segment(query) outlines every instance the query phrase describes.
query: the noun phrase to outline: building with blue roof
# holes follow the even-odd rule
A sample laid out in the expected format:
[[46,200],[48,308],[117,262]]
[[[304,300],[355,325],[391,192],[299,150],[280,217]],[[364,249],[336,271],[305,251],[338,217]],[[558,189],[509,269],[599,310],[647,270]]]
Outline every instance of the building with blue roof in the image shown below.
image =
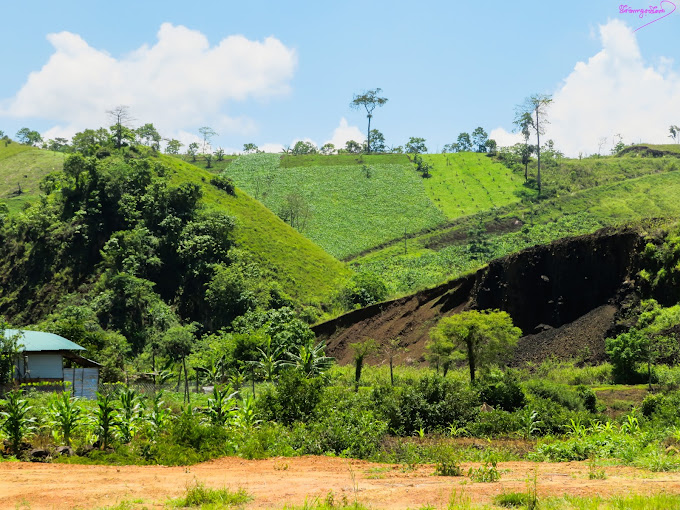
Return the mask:
[[99,379],[99,371],[101,365],[80,355],[85,349],[81,346],[56,334],[38,331],[10,329],[4,329],[4,338],[14,338],[17,344],[18,355],[15,364],[15,380],[25,383],[50,382],[64,386],[69,386],[75,396],[94,398],[98,387]]

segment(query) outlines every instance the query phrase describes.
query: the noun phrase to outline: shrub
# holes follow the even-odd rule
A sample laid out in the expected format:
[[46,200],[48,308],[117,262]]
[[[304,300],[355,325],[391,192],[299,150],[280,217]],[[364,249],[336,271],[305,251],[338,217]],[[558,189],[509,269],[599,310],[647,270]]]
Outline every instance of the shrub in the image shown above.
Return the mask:
[[577,393],[581,399],[586,410],[592,412],[597,412],[597,398],[593,390],[584,385],[579,385],[576,389]]
[[197,416],[192,413],[189,409],[185,409],[172,423],[170,430],[170,434],[167,440],[168,443],[190,448],[197,452],[201,458],[208,458],[223,455],[227,455],[233,453],[235,449],[227,430],[223,427],[206,424],[202,424]]
[[399,435],[410,435],[421,429],[429,431],[444,431],[451,423],[461,426],[474,421],[479,411],[479,396],[469,385],[443,377],[437,374],[423,376],[419,381],[407,381],[403,387],[393,388],[384,385],[373,390],[372,397],[376,410],[389,424],[390,430]]
[[503,435],[508,435],[520,429],[520,421],[517,414],[508,412],[501,409],[496,409],[492,411],[480,413],[476,421],[468,426],[469,431],[472,436],[478,437],[487,437]]
[[627,332],[621,334],[614,338],[606,338],[606,351],[613,365],[613,374],[615,382],[626,384],[634,384],[642,382],[646,379],[645,375],[637,371],[637,363],[643,360],[646,356],[649,345],[649,340],[647,336],[639,330],[632,328]]
[[226,192],[230,195],[235,196],[235,186],[232,179],[222,175],[219,175],[212,177],[210,183],[214,186]]
[[468,475],[474,483],[481,483],[494,482],[500,480],[500,473],[497,468],[497,462],[494,458],[485,462],[479,468],[469,468]]
[[356,458],[367,459],[376,452],[388,429],[387,423],[375,416],[373,412],[357,408],[349,407],[345,409],[339,409],[329,410],[321,420],[305,424],[299,424],[293,429],[292,436],[293,445],[306,454],[333,454]]
[[346,286],[340,291],[339,299],[343,306],[348,309],[367,306],[384,300],[387,296],[387,286],[384,280],[380,276],[368,271],[361,271],[352,276]]
[[289,369],[282,372],[277,385],[268,387],[259,397],[256,405],[258,414],[263,420],[280,422],[285,425],[290,425],[297,421],[307,421],[312,415],[321,397],[323,388],[328,384],[324,377],[308,378],[298,370]]
[[516,376],[511,370],[504,373],[499,371],[493,371],[479,379],[477,387],[482,401],[495,408],[499,408],[506,411],[513,411],[524,406],[526,401],[525,395],[517,380]]
[[566,385],[562,385],[548,381],[542,380],[530,380],[526,386],[528,392],[533,395],[556,403],[571,410],[583,410],[584,406],[583,402],[578,393]]

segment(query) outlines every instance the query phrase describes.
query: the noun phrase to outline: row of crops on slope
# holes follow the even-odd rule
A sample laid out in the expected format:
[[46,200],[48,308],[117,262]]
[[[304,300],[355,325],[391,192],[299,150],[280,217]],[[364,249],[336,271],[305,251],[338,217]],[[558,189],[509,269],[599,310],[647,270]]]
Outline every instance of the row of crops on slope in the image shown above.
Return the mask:
[[474,153],[458,153],[454,154],[433,154],[423,156],[424,160],[431,165],[431,177],[423,180],[428,195],[450,220],[519,201],[524,193],[535,194],[534,190],[527,190],[523,185],[524,177],[514,173],[505,166],[492,160],[484,154]]
[[225,172],[236,184],[282,217],[287,217],[290,212],[296,213],[294,225],[307,237],[338,258],[345,258],[404,235],[435,227],[446,222],[446,216],[429,200],[421,177],[410,165],[378,164],[281,168],[279,155],[257,154],[241,157],[230,165]]

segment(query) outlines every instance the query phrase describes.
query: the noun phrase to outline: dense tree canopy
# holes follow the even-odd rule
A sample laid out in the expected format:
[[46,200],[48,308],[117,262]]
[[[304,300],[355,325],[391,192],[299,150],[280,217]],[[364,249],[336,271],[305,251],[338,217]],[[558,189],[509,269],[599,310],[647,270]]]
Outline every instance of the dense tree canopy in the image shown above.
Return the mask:
[[513,326],[511,317],[505,312],[494,310],[479,311],[471,310],[441,319],[435,328],[430,331],[431,341],[428,345],[430,362],[437,366],[441,365],[446,370],[456,358],[456,354],[466,357],[468,362],[471,382],[475,380],[476,371],[505,361],[511,350],[516,344],[521,334],[521,330]]

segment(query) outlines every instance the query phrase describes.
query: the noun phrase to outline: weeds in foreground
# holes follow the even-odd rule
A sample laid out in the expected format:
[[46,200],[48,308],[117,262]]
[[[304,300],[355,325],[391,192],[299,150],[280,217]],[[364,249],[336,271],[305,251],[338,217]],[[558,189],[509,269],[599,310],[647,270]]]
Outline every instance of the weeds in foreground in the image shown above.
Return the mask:
[[357,502],[349,503],[345,494],[339,501],[336,501],[335,494],[331,491],[329,491],[323,501],[316,498],[310,501],[306,499],[302,505],[286,505],[282,508],[285,510],[331,510],[335,509],[350,510],[370,510],[369,508]]
[[490,460],[486,461],[478,468],[469,468],[468,475],[473,482],[480,483],[497,482],[500,478],[500,473],[497,468],[497,462],[494,458]]
[[218,505],[218,508],[228,508],[232,506],[242,505],[252,500],[252,496],[246,492],[242,487],[233,492],[226,488],[216,489],[206,487],[203,483],[197,482],[194,485],[187,487],[186,494],[181,498],[171,501],[170,505],[174,507],[200,507],[204,505]]
[[600,467],[597,466],[594,459],[591,458],[588,463],[588,478],[591,480],[603,480],[607,478],[606,471]]

